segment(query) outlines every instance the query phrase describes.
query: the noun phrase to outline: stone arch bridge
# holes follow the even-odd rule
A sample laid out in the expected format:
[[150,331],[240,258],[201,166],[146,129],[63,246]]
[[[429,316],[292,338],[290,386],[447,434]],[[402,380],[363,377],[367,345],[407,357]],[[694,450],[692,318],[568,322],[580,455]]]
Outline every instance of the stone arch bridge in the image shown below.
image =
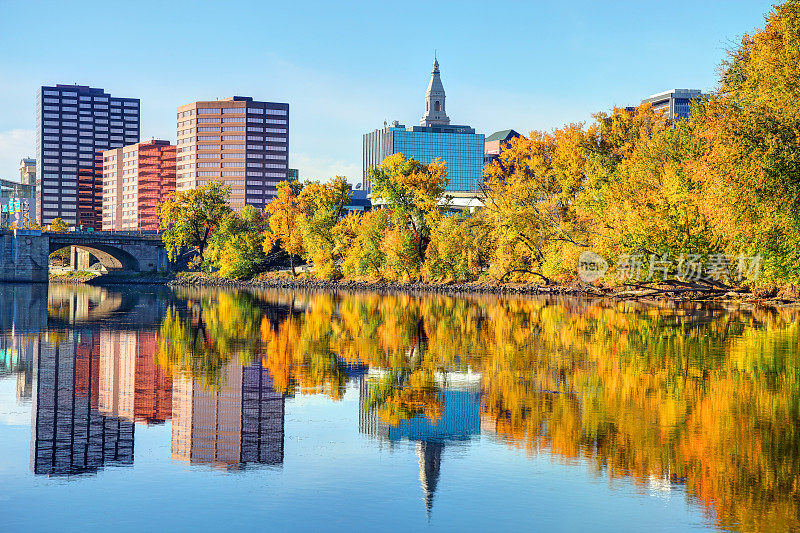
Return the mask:
[[48,282],[48,260],[50,253],[66,247],[71,247],[71,264],[78,269],[89,268],[90,256],[94,256],[109,272],[151,272],[168,268],[168,259],[160,234],[153,232],[115,231],[81,232],[67,232],[61,233],[36,230],[0,230],[0,281],[11,282]]

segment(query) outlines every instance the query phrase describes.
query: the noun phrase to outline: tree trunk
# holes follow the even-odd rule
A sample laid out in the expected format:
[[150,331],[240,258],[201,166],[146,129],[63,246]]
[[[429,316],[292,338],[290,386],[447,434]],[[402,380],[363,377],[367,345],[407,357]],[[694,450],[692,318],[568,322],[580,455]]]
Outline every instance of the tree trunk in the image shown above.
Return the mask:
[[297,275],[295,269],[294,262],[294,258],[293,254],[289,254],[290,256],[290,264],[293,277],[296,277]]

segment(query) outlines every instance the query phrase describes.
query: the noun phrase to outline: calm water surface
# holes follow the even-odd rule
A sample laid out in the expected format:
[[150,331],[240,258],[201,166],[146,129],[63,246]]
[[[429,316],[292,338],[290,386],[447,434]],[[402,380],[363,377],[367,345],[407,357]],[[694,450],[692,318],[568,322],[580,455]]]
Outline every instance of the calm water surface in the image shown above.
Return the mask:
[[263,528],[306,530],[749,530],[800,531],[800,330],[795,313],[539,299],[464,298],[326,294],[4,285],[0,294],[0,475],[1,531]]

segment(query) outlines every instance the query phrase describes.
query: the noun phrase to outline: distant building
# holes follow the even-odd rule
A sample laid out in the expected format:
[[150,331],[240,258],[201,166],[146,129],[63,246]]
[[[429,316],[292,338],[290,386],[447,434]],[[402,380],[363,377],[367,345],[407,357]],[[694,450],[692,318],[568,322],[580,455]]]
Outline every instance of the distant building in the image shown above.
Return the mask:
[[210,182],[221,182],[231,187],[230,204],[234,209],[239,210],[248,204],[260,209],[275,195],[278,183],[288,179],[289,118],[289,104],[257,101],[250,97],[234,96],[216,101],[200,101],[178,107],[177,116],[177,166],[176,187],[178,191],[192,189]]
[[287,179],[290,181],[298,181],[299,179],[299,170],[297,169],[289,168],[287,172]]
[[345,207],[346,210],[353,212],[360,212],[369,211],[373,207],[367,191],[362,188],[360,184],[353,188],[351,186],[351,199]]
[[35,186],[36,182],[36,159],[32,158],[23,158],[20,162],[20,181],[22,184]]
[[102,230],[155,230],[159,229],[158,205],[175,189],[176,147],[165,140],[151,140],[102,152],[103,176],[103,207]]
[[8,180],[4,180],[0,179],[0,226],[7,227],[15,224],[21,227],[27,215],[32,220],[36,220],[36,209],[35,186]]
[[700,99],[703,95],[700,90],[692,89],[674,89],[653,95],[643,100],[642,103],[650,103],[654,111],[665,110],[665,116],[670,119],[690,119],[691,111],[690,107],[692,100]]
[[497,131],[486,138],[484,146],[484,167],[490,164],[496,159],[497,159],[501,151],[508,145],[510,140],[521,136],[519,133],[512,129]]
[[388,156],[400,152],[407,158],[414,158],[422,163],[427,164],[438,158],[447,163],[449,182],[445,190],[453,196],[473,196],[478,192],[482,177],[484,142],[484,134],[476,134],[474,128],[462,125],[450,125],[450,120],[445,111],[445,92],[441,81],[438,61],[434,61],[431,77],[425,96],[425,113],[420,121],[420,126],[406,127],[396,121],[363,136],[362,159],[362,171],[363,189],[370,191],[370,185],[367,175],[370,169],[379,165]]
[[100,230],[102,226],[103,175],[99,152],[139,142],[140,103],[138,99],[112,97],[102,89],[76,85],[42,86],[37,95],[37,172],[37,204],[39,208],[39,222],[45,226],[58,217],[71,224]]

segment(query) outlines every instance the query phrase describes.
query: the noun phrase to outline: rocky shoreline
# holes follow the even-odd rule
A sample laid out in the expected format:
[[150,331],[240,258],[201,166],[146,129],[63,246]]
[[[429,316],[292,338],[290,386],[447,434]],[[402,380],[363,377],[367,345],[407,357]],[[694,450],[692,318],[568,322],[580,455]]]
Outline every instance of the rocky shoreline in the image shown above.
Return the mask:
[[384,294],[402,293],[420,295],[430,294],[451,295],[518,295],[563,296],[587,298],[606,298],[620,300],[689,302],[720,302],[754,306],[764,306],[778,308],[800,308],[800,300],[794,294],[788,295],[783,291],[763,292],[729,292],[712,295],[697,293],[686,293],[679,295],[653,295],[644,290],[632,290],[628,287],[597,287],[586,285],[560,285],[548,286],[532,284],[498,284],[482,282],[465,283],[423,282],[400,282],[349,280],[323,280],[305,277],[268,277],[245,280],[229,279],[214,275],[195,272],[166,276],[162,274],[127,276],[102,275],[90,279],[60,278],[51,278],[50,283],[69,284],[86,284],[100,286],[139,285],[157,285],[175,288],[183,287],[237,289],[272,289],[337,292],[370,292]]
[[604,292],[594,287],[546,286],[527,284],[508,284],[498,285],[482,283],[447,283],[401,282],[347,280],[323,280],[311,278],[266,278],[247,280],[236,280],[200,274],[191,274],[174,278],[167,284],[171,287],[207,287],[273,289],[287,289],[343,291],[395,292],[418,293],[454,294],[543,294],[581,296],[603,296]]
[[609,288],[564,285],[548,286],[529,284],[453,283],[401,282],[346,280],[333,281],[310,278],[273,277],[248,280],[236,280],[198,273],[191,273],[176,277],[166,285],[173,287],[192,287],[246,289],[284,289],[318,291],[365,292],[386,293],[429,294],[456,295],[479,294],[494,295],[535,295],[566,296],[590,298],[609,298],[621,300],[663,300],[679,302],[701,301],[724,302],[775,307],[798,307],[797,299],[781,297],[777,294],[765,295],[746,292],[730,292],[710,297],[704,294],[684,294],[680,296],[667,296],[651,297],[644,291],[631,290],[627,287]]

